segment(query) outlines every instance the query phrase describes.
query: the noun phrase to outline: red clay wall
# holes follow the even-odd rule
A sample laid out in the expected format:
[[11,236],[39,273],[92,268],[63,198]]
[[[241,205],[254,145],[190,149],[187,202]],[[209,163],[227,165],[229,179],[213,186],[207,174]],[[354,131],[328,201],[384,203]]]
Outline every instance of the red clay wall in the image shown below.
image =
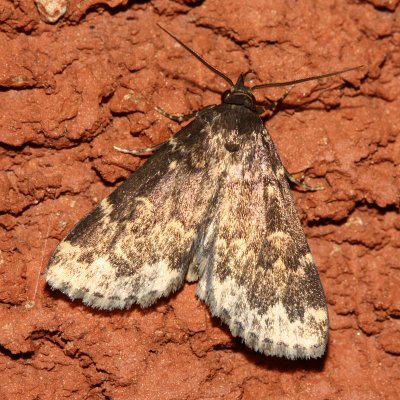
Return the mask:
[[[0,1],[0,399],[186,399],[400,399],[400,218],[398,213],[400,193],[400,80],[400,1],[218,1],[201,1],[103,2],[54,1],[56,13],[65,14],[53,25],[43,21],[33,0]],[[250,352],[211,316],[195,296],[195,285],[186,285],[180,292],[150,309],[108,313],[94,311],[46,288],[44,274],[51,252],[77,221],[146,160],[116,152],[113,145],[134,149],[160,143],[180,128],[154,111],[156,104],[171,112],[188,112],[219,101],[219,94],[227,89],[226,83],[203,67],[156,26],[157,21],[167,27],[233,79],[250,68],[255,70],[254,83],[287,80],[363,64],[367,67],[343,76],[296,86],[286,101],[287,108],[266,123],[287,168],[300,176],[305,172],[309,184],[326,186],[324,192],[293,192],[328,298],[331,329],[329,346],[325,359],[293,362]],[[278,98],[283,90],[257,91],[257,98]],[[42,18],[56,20],[47,13],[41,3]]]

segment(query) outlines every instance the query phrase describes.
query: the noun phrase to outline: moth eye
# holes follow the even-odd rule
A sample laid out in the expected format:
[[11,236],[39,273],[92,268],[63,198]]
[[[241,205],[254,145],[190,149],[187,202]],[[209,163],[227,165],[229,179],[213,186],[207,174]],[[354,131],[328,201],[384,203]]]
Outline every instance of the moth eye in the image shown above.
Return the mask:
[[225,148],[230,152],[237,152],[240,148],[239,144],[235,143],[225,143]]
[[246,106],[250,108],[254,107],[254,102],[255,104],[254,100],[250,99],[247,99],[245,103]]

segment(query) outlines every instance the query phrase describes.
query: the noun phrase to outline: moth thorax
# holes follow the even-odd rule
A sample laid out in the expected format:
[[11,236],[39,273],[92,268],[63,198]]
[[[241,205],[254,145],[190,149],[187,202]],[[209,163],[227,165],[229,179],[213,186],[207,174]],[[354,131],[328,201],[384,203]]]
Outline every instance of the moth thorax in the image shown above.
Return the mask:
[[255,111],[256,107],[256,100],[252,93],[250,89],[246,88],[237,89],[233,86],[231,89],[225,92],[222,96],[222,103],[228,104],[241,105],[254,111]]

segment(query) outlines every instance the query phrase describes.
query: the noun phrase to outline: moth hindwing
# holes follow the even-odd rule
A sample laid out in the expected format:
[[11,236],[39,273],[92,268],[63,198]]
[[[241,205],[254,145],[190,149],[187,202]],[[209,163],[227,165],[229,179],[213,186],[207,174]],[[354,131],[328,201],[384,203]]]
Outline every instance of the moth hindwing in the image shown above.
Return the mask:
[[[72,299],[81,299],[89,306],[106,310],[127,308],[135,304],[146,307],[178,290],[185,281],[198,281],[197,294],[209,307],[212,314],[228,325],[232,335],[240,337],[248,347],[268,355],[284,356],[291,359],[320,357],[324,353],[328,336],[328,316],[325,295],[295,208],[284,169],[275,147],[256,110],[256,102],[251,89],[244,84],[245,74],[241,74],[236,84],[220,72],[216,72],[233,86],[223,95],[222,104],[201,110],[192,122],[159,147],[158,151],[136,172],[78,223],[56,249],[50,260],[46,278],[52,288],[61,290]],[[216,71],[208,63],[201,59],[204,64]]]

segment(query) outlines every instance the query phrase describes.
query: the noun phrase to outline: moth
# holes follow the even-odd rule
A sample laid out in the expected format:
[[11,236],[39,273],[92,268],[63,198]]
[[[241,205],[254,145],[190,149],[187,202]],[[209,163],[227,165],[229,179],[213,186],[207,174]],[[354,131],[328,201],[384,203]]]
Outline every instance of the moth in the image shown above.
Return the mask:
[[51,288],[60,290],[72,299],[82,299],[83,303],[94,308],[107,310],[128,308],[134,305],[148,307],[182,287],[184,281],[198,282],[197,296],[209,306],[211,314],[227,324],[233,336],[240,337],[248,347],[264,354],[292,359],[321,357],[324,353],[328,337],[328,312],[323,288],[291,195],[287,172],[261,119],[253,91],[261,88],[293,85],[306,81],[335,75],[355,69],[351,68],[342,71],[287,82],[264,84],[248,87],[245,83],[246,73],[240,74],[236,83],[211,65],[167,30],[160,27],[212,71],[224,79],[231,87],[222,96],[222,104],[205,107],[195,114],[194,120],[165,142],[152,148],[126,152],[137,154],[155,151],[145,164],[79,222],[55,250],[49,262],[46,278]]

